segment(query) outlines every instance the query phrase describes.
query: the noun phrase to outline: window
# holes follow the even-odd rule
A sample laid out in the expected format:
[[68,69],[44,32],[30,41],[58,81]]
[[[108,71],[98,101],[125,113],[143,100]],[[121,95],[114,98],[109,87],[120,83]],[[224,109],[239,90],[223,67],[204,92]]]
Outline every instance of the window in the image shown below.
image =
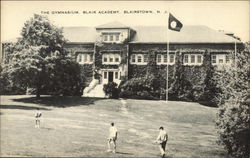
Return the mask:
[[135,64],[142,65],[146,65],[148,61],[148,55],[146,54],[132,54],[131,57],[130,63]]
[[131,62],[134,63],[135,63],[136,59],[135,61],[135,55],[134,53],[131,57]]
[[170,56],[170,63],[174,63],[174,55],[172,53]]
[[104,75],[104,79],[107,79],[107,72],[105,70]]
[[195,63],[195,55],[191,55],[191,63]]
[[107,62],[107,57],[105,55],[103,61],[106,62]]
[[116,34],[115,37],[116,41],[119,41],[119,34]]
[[143,62],[148,62],[148,56],[149,55],[145,54],[143,56]]
[[157,54],[157,63],[161,63],[161,57],[162,55],[161,54]]
[[175,55],[173,54],[168,55],[170,54],[157,54],[156,59],[156,63],[159,64],[174,64],[175,60]]
[[79,53],[77,56],[77,62],[81,64],[88,64],[93,62],[93,55],[92,54],[84,53]]
[[168,58],[167,54],[165,54],[163,55],[164,63],[167,63],[168,62]]
[[197,62],[198,64],[202,63],[202,56],[201,55],[197,55]]
[[187,63],[189,63],[189,56],[190,55],[186,54],[184,56],[184,61],[185,65]]
[[83,62],[86,63],[87,61],[87,54],[84,54],[83,57]]
[[143,56],[139,55],[137,57],[137,62],[140,63],[142,62],[142,57]]
[[90,55],[90,62],[93,62],[93,55]]
[[103,64],[119,64],[120,60],[120,58],[119,54],[108,54],[104,53],[103,56]]
[[212,56],[212,64],[215,65],[220,65],[229,64],[230,62],[230,55],[228,54],[215,54],[213,55]]
[[77,58],[77,62],[79,62],[79,64],[82,60],[81,56],[82,58],[82,54],[78,54]]
[[201,65],[203,60],[203,56],[200,54],[184,54],[183,64],[186,65]]
[[110,41],[113,41],[113,35],[110,35]]
[[115,79],[118,79],[118,72],[115,72]]
[[104,41],[108,41],[108,35],[104,35]]
[[105,32],[107,33],[102,33],[104,43],[105,42],[110,42],[119,41],[120,39],[120,33],[118,32]]
[[216,63],[216,55],[212,55],[212,63]]
[[113,56],[110,56],[109,58],[109,62],[113,62]]
[[226,63],[230,63],[230,59],[229,55],[226,55]]
[[119,56],[115,56],[115,62],[119,62]]

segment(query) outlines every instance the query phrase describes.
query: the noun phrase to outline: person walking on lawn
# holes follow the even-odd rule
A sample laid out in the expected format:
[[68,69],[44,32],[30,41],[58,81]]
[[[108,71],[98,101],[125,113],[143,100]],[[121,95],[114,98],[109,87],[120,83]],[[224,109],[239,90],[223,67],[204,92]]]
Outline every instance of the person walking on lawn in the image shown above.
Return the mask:
[[42,115],[42,114],[39,109],[40,108],[37,108],[36,117],[35,115],[36,121],[35,127],[36,127],[40,128],[40,119]]
[[168,139],[168,135],[166,131],[165,132],[164,127],[161,126],[159,129],[160,131],[158,136],[155,142],[158,144],[159,144],[159,148],[161,153],[162,158],[166,157],[165,156],[165,150]]
[[109,129],[108,145],[108,152],[111,152],[111,143],[113,143],[113,150],[114,148],[113,153],[116,153],[116,146],[117,136],[117,132],[118,132],[116,127],[115,127],[113,122],[112,121],[111,126]]

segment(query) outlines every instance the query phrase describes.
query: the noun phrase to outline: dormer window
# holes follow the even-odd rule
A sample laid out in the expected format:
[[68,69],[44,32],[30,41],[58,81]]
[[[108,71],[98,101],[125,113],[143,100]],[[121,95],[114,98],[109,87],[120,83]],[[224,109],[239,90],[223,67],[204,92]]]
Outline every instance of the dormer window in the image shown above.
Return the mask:
[[111,32],[107,33],[102,33],[103,41],[106,42],[118,42],[120,39],[120,33],[118,32]]

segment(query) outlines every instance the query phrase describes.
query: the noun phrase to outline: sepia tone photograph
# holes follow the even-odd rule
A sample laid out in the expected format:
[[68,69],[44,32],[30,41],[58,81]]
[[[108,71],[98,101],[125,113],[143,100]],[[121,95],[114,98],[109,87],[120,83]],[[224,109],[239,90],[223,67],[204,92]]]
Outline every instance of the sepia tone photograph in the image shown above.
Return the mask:
[[249,67],[250,47],[250,1],[9,1],[1,1],[1,37],[0,66],[0,157],[125,157],[172,158],[250,158],[250,71]]

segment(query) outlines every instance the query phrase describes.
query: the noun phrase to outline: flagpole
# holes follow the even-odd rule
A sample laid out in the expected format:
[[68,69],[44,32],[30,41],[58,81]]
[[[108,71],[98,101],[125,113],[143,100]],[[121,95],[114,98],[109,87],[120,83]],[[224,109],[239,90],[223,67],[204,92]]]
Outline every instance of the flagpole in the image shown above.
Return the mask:
[[[168,85],[169,71],[169,60],[170,62],[169,55],[169,36],[170,38],[169,33],[169,27],[168,29],[169,24],[169,20],[167,20],[167,69],[166,84],[166,102],[168,102],[168,92],[169,94],[168,89]],[[169,19],[169,8],[168,11],[168,18],[166,19]]]
[[235,53],[234,51],[235,55],[235,67],[237,67],[236,63],[237,64],[236,58],[237,59],[236,55],[237,57],[237,48],[236,39],[234,40],[235,44]]

